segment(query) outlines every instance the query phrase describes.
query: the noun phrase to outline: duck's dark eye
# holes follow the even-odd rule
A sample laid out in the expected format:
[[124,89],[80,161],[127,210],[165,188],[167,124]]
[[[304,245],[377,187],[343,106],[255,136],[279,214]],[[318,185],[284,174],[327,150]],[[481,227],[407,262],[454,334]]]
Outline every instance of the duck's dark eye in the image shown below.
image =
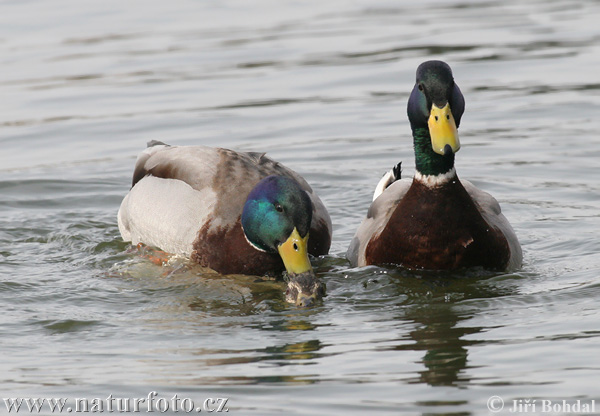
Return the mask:
[[298,247],[297,243],[294,242],[293,247],[294,250],[297,251],[298,251]]
[[421,92],[422,90],[423,92],[424,88],[422,84],[418,84],[418,88]]
[[438,116],[435,116],[435,121],[438,121]]
[[279,212],[283,212],[284,208],[283,210],[283,207],[278,203],[275,204],[275,209]]
[[450,116],[448,115],[446,115],[447,120],[450,120]]

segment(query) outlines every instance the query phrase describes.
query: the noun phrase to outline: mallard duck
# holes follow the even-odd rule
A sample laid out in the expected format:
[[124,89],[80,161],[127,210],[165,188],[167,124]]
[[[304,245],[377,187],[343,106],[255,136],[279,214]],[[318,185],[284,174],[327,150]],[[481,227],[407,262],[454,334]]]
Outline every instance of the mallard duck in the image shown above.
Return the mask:
[[128,242],[153,246],[172,254],[187,256],[193,261],[223,274],[272,275],[287,271],[288,285],[286,296],[288,301],[305,306],[324,295],[325,285],[314,276],[308,254],[315,256],[327,254],[331,243],[332,225],[328,212],[320,199],[301,176],[262,153],[244,152],[201,146],[171,146],[153,140],[136,160],[131,189],[122,202],[118,214],[118,226],[123,239]]
[[489,194],[478,189],[469,182],[459,180],[455,167],[455,153],[461,148],[457,132],[465,106],[464,97],[454,80],[451,68],[443,61],[427,61],[417,68],[416,81],[408,102],[408,116],[412,129],[414,145],[416,172],[413,179],[400,179],[399,165],[381,179],[366,217],[359,227],[347,251],[347,257],[353,266],[395,264],[411,269],[446,270],[476,266],[499,270],[512,270],[521,266],[522,251],[514,231],[503,214],[497,201]]

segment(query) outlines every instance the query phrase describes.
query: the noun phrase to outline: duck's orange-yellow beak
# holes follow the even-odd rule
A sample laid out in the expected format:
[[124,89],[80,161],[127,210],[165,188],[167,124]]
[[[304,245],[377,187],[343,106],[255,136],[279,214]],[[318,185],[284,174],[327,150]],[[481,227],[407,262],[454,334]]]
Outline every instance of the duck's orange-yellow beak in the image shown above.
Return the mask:
[[278,246],[278,251],[283,261],[288,274],[298,274],[307,272],[313,270],[308,256],[307,245],[309,235],[307,234],[303,239],[299,234],[296,228],[295,228],[286,241]]
[[431,140],[433,150],[440,155],[444,155],[446,145],[449,145],[453,153],[456,153],[460,148],[460,144],[456,125],[449,103],[447,103],[442,109],[433,104],[428,121],[428,124]]

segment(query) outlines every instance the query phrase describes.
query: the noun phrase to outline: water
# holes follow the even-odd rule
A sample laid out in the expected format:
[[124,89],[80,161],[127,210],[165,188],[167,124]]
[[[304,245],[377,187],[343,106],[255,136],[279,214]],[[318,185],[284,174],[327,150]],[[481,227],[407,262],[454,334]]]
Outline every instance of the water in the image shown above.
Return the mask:
[[[0,393],[2,398],[145,398],[156,390],[156,399],[189,398],[200,408],[206,398],[226,397],[229,414],[279,415],[420,414],[487,414],[490,396],[502,397],[507,415],[514,401],[541,400],[599,400],[598,388],[600,230],[600,138],[599,32],[600,4],[594,1],[359,1],[251,2],[135,1],[7,1],[0,4],[0,286],[1,327]],[[303,174],[327,204],[335,227],[331,255],[316,261],[316,269],[329,288],[323,305],[303,311],[284,303],[282,283],[200,273],[180,259],[160,268],[119,239],[115,213],[128,189],[136,154],[153,138],[177,145],[202,144],[265,152]],[[417,65],[428,58],[448,61],[467,100],[457,164],[458,174],[497,197],[524,248],[524,268],[510,275],[475,270],[456,274],[417,273],[373,267],[351,269],[343,254],[367,207],[379,176],[402,159],[405,176],[413,174],[414,164],[405,109]]]

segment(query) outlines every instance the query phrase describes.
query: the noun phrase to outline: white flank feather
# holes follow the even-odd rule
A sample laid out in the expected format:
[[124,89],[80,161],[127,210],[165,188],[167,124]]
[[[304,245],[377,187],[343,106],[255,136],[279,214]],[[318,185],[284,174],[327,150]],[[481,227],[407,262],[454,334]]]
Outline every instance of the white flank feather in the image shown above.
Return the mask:
[[122,202],[118,215],[118,223],[119,229],[125,241],[131,241],[134,245],[140,242],[149,245],[158,247],[169,253],[190,256],[192,251],[192,243],[196,239],[198,230],[204,225],[216,202],[216,195],[212,190],[207,188],[202,192],[195,190],[185,182],[174,179],[164,179],[151,176],[147,176],[136,184]]

